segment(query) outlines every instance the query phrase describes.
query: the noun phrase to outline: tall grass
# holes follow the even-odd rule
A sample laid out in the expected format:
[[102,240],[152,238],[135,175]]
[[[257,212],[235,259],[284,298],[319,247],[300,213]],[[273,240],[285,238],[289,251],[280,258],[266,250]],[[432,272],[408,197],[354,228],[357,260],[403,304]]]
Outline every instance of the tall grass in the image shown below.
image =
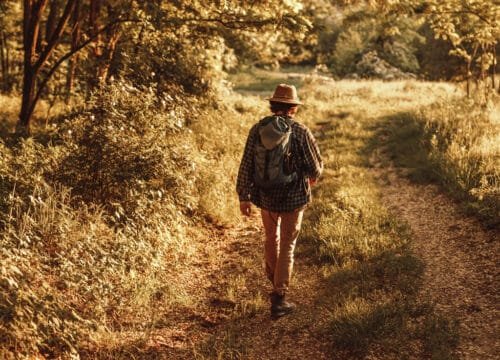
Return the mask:
[[[35,138],[17,140],[5,133],[0,145],[0,216],[2,260],[0,264],[0,311],[2,318],[0,329],[0,358],[43,356],[51,358],[69,356],[87,349],[114,348],[113,333],[129,330],[145,338],[157,319],[156,309],[166,313],[178,307],[196,306],[199,289],[193,288],[190,265],[200,247],[206,248],[205,227],[213,224],[234,225],[238,209],[234,188],[237,166],[245,137],[257,107],[235,96],[218,107],[187,97],[181,99],[159,98],[152,91],[135,89],[124,83],[114,83],[82,107],[52,119],[48,127],[34,128]],[[12,114],[5,114],[5,118],[13,120]]]
[[372,170],[373,162],[379,161],[377,153],[384,151],[376,142],[388,116],[431,103],[435,100],[426,94],[429,88],[442,95],[453,93],[453,88],[445,84],[441,85],[413,82],[361,82],[343,81],[321,85],[313,82],[300,90],[306,94],[303,117],[317,123],[316,132],[325,161],[325,173],[314,193],[315,201],[307,211],[300,252],[314,257],[323,265],[325,288],[316,301],[328,309],[328,323],[322,331],[331,341],[331,352],[344,359],[383,356],[387,358],[405,358],[413,356],[452,358],[457,342],[456,324],[453,320],[445,318],[423,299],[417,296],[422,283],[423,263],[411,250],[411,233],[403,222],[390,213],[380,197],[380,188]]
[[483,219],[486,225],[494,227],[499,225],[500,213],[500,120],[498,116],[498,97],[494,97],[490,106],[482,106],[472,100],[462,99],[446,99],[404,114],[393,116],[387,119],[385,130],[389,134],[388,143],[394,159],[398,165],[412,168],[411,176],[418,181],[434,181],[440,183],[449,194],[462,202],[468,210]]
[[500,122],[498,106],[493,106],[489,109],[477,105],[472,101],[454,101],[456,102],[439,103],[432,107],[422,110],[417,116],[417,120],[423,124],[424,137],[430,165],[434,167],[436,174],[441,182],[452,194],[467,201],[468,207],[485,219],[493,226],[500,225]]

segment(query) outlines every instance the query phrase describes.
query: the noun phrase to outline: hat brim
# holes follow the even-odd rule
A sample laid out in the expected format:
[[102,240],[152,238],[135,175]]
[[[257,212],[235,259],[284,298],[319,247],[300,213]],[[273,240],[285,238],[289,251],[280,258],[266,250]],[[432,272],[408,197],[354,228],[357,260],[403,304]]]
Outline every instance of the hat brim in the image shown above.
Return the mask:
[[266,99],[271,102],[283,103],[288,104],[298,105],[302,105],[303,103],[297,100],[282,98],[275,98],[274,97]]

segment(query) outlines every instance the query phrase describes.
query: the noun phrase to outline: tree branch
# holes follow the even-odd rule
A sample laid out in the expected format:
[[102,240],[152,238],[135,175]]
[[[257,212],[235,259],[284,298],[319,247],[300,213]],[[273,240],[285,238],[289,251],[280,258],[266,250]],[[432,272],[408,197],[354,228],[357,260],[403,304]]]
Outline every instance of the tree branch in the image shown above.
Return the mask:
[[228,28],[237,29],[242,29],[246,27],[260,27],[272,24],[276,24],[277,25],[283,22],[283,19],[270,18],[257,20],[253,20],[231,19],[225,20],[221,18],[170,18],[165,21],[169,22],[185,24],[192,23],[218,23]]
[[49,80],[61,64],[95,40],[100,34],[108,30],[114,26],[121,23],[132,22],[140,22],[140,20],[132,19],[120,19],[111,22],[99,30],[86,40],[82,43],[67,53],[58,60],[56,62],[49,70],[47,74],[43,80],[38,87],[30,112],[32,112],[41,95]]
[[488,18],[486,18],[480,14],[471,10],[457,10],[455,11],[440,11],[442,12],[437,11],[431,12],[427,12],[427,14],[435,15],[446,14],[465,14],[474,15],[485,23],[490,26],[493,26],[491,22]]
[[[29,45],[30,47],[29,53],[30,51],[31,56],[29,64],[31,68],[33,65],[33,56],[36,52],[36,48],[38,41],[39,32],[41,17],[44,10],[49,0],[40,0],[33,5],[30,4],[30,11],[28,23],[29,28],[27,29],[32,31],[31,42]],[[27,2],[31,3],[31,0]]]
[[62,16],[59,21],[56,28],[52,34],[49,42],[35,64],[34,67],[35,70],[39,70],[44,64],[60,41],[63,32],[74,8],[75,0],[68,0]]

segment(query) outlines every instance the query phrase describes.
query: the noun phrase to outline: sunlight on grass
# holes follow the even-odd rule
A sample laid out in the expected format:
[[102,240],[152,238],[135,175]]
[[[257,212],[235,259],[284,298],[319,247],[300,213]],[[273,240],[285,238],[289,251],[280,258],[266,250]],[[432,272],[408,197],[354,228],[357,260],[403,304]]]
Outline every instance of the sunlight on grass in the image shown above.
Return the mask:
[[[439,351],[443,356],[452,354],[457,343],[452,341],[429,346],[430,328],[422,325],[422,317],[436,322],[440,315],[431,307],[419,303],[416,298],[420,285],[423,268],[422,262],[410,251],[409,242],[411,238],[407,226],[391,215],[380,200],[379,187],[373,176],[371,163],[379,150],[373,144],[387,115],[432,104],[437,99],[452,96],[457,90],[451,85],[403,81],[390,83],[378,81],[340,81],[330,85],[309,84],[301,90],[307,94],[302,116],[311,124],[320,124],[316,130],[326,167],[325,173],[314,193],[316,200],[307,212],[299,251],[317,257],[323,265],[323,275],[329,285],[323,294],[318,296],[318,301],[330,309],[329,327],[326,331],[332,342],[332,351],[347,359],[363,357],[383,349],[384,354],[399,358],[408,356],[413,350],[408,348],[408,343],[418,343],[419,352],[435,353]],[[442,327],[443,337],[454,337],[452,328]],[[429,97],[428,90],[434,93]]]
[[[206,108],[193,122],[179,124],[176,112],[159,112],[146,95],[125,94],[118,88],[110,88],[102,121],[89,125],[94,114],[76,112],[65,127],[64,116],[54,120],[50,131],[45,131],[43,121],[34,129],[44,136],[44,141],[22,140],[15,146],[0,141],[2,250],[11,298],[43,308],[51,320],[34,318],[25,305],[27,323],[19,323],[19,334],[28,334],[30,347],[44,346],[48,338],[62,348],[71,341],[78,346],[87,346],[86,338],[97,340],[91,344],[102,357],[135,351],[134,346],[148,340],[152,329],[168,322],[178,308],[196,314],[212,290],[201,287],[204,275],[200,270],[207,264],[220,270],[224,261],[208,227],[231,228],[240,222],[234,186],[246,135],[251,126],[269,111],[266,99],[279,81],[300,84],[299,94],[305,103],[299,110],[298,120],[310,126],[320,144],[327,169],[314,192],[315,201],[308,210],[297,252],[322,265],[321,273],[328,285],[316,300],[329,310],[327,332],[335,351],[343,350],[346,360],[384,348],[396,358],[407,355],[406,343],[417,342],[423,354],[451,360],[456,342],[456,323],[416,299],[424,266],[409,249],[410,235],[406,225],[394,218],[380,200],[379,187],[373,176],[373,162],[381,151],[380,140],[390,151],[392,161],[414,170],[423,182],[439,178],[445,187],[466,195],[477,212],[491,216],[498,207],[499,176],[498,119],[494,105],[478,111],[474,104],[459,104],[453,99],[463,93],[452,84],[411,81],[333,81],[306,75],[255,70],[232,77],[237,89],[260,92],[254,95],[229,93],[212,108]],[[220,299],[230,304],[224,311],[230,326],[194,345],[195,359],[244,358],[246,344],[238,332],[245,321],[267,310],[268,298],[258,291],[250,290],[245,276],[238,274],[224,282]],[[1,95],[3,135],[12,130],[19,100]],[[32,325],[45,320],[50,326],[41,336]],[[239,264],[243,269],[257,266],[253,254]],[[36,117],[43,119],[45,107],[42,103]],[[33,282],[45,284],[34,291],[28,285]],[[65,109],[53,107],[52,116]],[[125,333],[130,338],[125,342],[118,339]],[[200,264],[198,255],[203,254],[205,263]],[[98,151],[106,148],[106,157]]]

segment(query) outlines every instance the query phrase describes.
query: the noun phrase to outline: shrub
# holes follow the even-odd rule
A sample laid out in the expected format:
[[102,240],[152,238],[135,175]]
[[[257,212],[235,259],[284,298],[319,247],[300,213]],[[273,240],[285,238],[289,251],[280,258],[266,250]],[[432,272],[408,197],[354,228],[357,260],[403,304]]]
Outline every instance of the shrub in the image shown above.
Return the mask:
[[495,113],[494,109],[488,111],[471,101],[443,101],[420,111],[418,119],[424,126],[424,135],[429,160],[441,182],[453,193],[460,198],[467,200],[470,208],[489,221],[497,222],[500,217],[500,158],[499,137],[500,129],[498,124],[493,118]]
[[190,133],[183,130],[186,120],[186,107],[174,105],[176,101],[168,95],[161,101],[157,99],[154,89],[140,91],[124,83],[116,83],[104,89],[93,97],[88,106],[77,116],[62,127],[61,134],[65,145],[69,150],[56,172],[55,180],[71,188],[74,198],[83,200],[86,204],[93,203],[102,204],[118,223],[142,221],[146,222],[164,203],[174,203],[186,208],[192,208],[195,202],[190,197],[193,192],[193,184],[195,167],[191,155],[194,151]]
[[237,112],[231,103],[243,101],[238,96],[226,98],[229,105],[209,109],[187,96],[157,96],[157,89],[139,90],[124,82],[116,82],[91,98],[85,107],[63,117],[44,138],[49,140],[45,146],[34,139],[21,140],[16,145],[0,143],[0,245],[2,260],[0,264],[0,312],[2,316],[0,358],[43,356],[51,358],[64,357],[88,347],[96,335],[128,321],[138,330],[152,321],[151,309],[156,309],[159,301],[166,310],[176,304],[186,304],[184,283],[180,280],[192,271],[186,266],[195,246],[194,238],[205,224],[204,218],[223,224],[234,224],[238,208],[234,189],[237,167],[247,130],[257,119],[257,105],[245,103],[246,116]]

